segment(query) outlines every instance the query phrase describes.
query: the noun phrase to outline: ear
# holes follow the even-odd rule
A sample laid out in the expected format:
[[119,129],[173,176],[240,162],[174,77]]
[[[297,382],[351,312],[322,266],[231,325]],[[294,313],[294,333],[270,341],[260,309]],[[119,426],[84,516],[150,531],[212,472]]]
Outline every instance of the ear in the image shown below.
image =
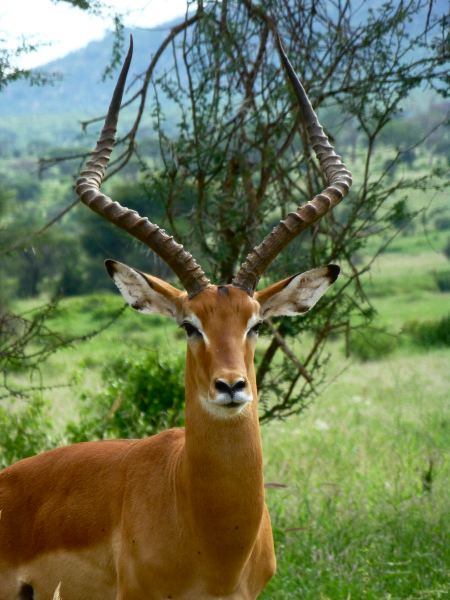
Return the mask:
[[126,302],[137,311],[145,313],[157,313],[171,317],[176,319],[179,313],[181,305],[181,301],[185,293],[156,277],[143,273],[124,264],[113,260],[105,260],[106,269],[121,293]]
[[304,314],[314,306],[331,284],[335,282],[341,269],[335,265],[327,265],[329,266],[310,270],[304,273],[295,275],[272,285],[256,293],[255,298],[259,303],[261,307],[261,317],[264,319],[274,316],[294,316]]

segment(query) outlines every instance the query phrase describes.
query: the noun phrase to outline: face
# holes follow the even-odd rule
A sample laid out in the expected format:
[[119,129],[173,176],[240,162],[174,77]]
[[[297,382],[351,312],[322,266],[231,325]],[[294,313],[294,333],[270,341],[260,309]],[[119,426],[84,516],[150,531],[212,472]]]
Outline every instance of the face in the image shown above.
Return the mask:
[[204,409],[218,417],[227,417],[239,414],[248,409],[251,403],[256,401],[256,386],[254,370],[254,352],[261,320],[259,303],[243,291],[232,286],[210,286],[191,300],[185,299],[182,303],[179,320],[186,333],[188,348],[187,357],[186,384],[194,389]]
[[107,269],[125,299],[137,311],[147,313],[159,313],[172,318],[185,330],[187,339],[186,398],[197,400],[205,411],[221,419],[243,414],[256,404],[257,396],[254,362],[254,355],[259,326],[264,320],[274,316],[289,316],[305,314],[314,305],[338,275],[340,269],[334,265],[312,270],[283,280],[250,296],[245,291],[233,286],[209,286],[191,299],[183,292],[160,279],[138,271],[115,261],[106,261]]

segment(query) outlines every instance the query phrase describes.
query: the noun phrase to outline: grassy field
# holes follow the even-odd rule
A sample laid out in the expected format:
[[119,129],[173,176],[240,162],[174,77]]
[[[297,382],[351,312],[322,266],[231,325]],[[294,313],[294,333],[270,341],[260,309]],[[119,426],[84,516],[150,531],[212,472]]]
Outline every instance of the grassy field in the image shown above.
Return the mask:
[[[310,410],[285,422],[272,422],[263,428],[267,480],[286,487],[268,487],[267,498],[273,520],[279,571],[261,598],[268,600],[444,599],[450,597],[450,513],[449,509],[450,389],[450,348],[422,349],[407,342],[397,344],[395,351],[379,360],[366,362],[345,358],[340,343],[331,344],[330,383]],[[128,310],[113,326],[91,340],[56,354],[45,368],[46,381],[75,383],[52,394],[52,414],[59,427],[75,415],[80,392],[86,387],[99,388],[101,367],[115,357],[156,348],[163,354],[184,350],[183,334],[166,319],[139,315]],[[450,294],[437,291],[434,273],[449,270],[445,256],[422,243],[414,245],[408,240],[408,254],[402,252],[401,239],[399,250],[382,256],[367,277],[373,305],[377,311],[377,325],[387,328],[400,342],[406,324],[440,318],[450,313]],[[109,310],[121,307],[119,296],[106,295],[74,299],[62,303],[54,323],[67,333],[87,332],[104,321]]]
[[437,292],[434,274],[449,268],[443,254],[420,245],[414,253],[393,252],[380,257],[369,275],[373,304],[377,312],[376,322],[396,336],[396,347],[393,353],[380,360],[367,362],[345,361],[339,348],[334,347],[330,379],[344,368],[343,374],[323,391],[321,397],[307,412],[284,423],[270,423],[263,430],[267,481],[284,484],[285,488],[269,488],[266,492],[274,527],[278,560],[278,574],[261,598],[269,600],[305,599],[316,600],[403,599],[450,598],[450,508],[449,495],[450,473],[450,348],[428,351],[415,347],[401,335],[408,323],[438,319],[450,313],[450,294]]
[[264,428],[264,438],[267,480],[283,484],[288,487],[268,489],[267,496],[274,525],[279,568],[278,574],[262,597],[266,599],[343,599],[448,598],[450,593],[450,521],[448,493],[450,477],[448,455],[450,447],[449,404],[450,374],[450,349],[417,355],[399,356],[381,361],[353,365],[324,393],[319,401],[306,413],[285,423],[272,423]]

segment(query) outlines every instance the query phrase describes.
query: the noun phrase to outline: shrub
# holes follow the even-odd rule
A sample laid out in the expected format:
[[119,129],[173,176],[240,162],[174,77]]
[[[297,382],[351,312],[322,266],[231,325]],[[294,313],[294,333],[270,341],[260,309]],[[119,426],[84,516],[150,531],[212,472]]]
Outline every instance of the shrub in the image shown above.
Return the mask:
[[445,216],[437,218],[436,218],[434,223],[435,227],[436,230],[441,231],[450,229],[450,216]]
[[67,264],[64,268],[57,287],[58,293],[65,297],[70,296],[77,296],[81,294],[85,291],[83,276],[84,275],[82,267],[77,264]]
[[450,346],[450,314],[440,319],[433,321],[427,321],[419,323],[416,322],[410,323],[405,326],[405,330],[411,337],[413,342],[418,345],[427,348],[446,346]]
[[380,359],[391,353],[395,349],[396,343],[396,339],[394,335],[383,329],[375,329],[369,328],[365,330],[359,330],[353,331],[350,337],[349,350],[350,353],[363,361],[376,360]]
[[127,438],[142,437],[153,434],[164,428],[183,424],[184,388],[183,376],[184,361],[180,359],[160,359],[157,352],[152,351],[140,360],[119,359],[103,370],[103,381],[106,386],[105,390],[96,394],[83,394],[79,423],[69,423],[67,430],[68,441],[75,442],[118,437]]
[[442,292],[449,292],[450,290],[450,271],[442,271],[440,272],[436,272],[435,271],[434,276],[438,289]]
[[445,246],[443,250],[444,253],[448,260],[449,259],[450,261],[450,238],[448,238]]
[[21,459],[34,455],[55,445],[55,441],[51,437],[52,428],[47,405],[41,397],[36,397],[29,400],[22,407],[10,406],[6,408],[0,406],[0,469]]

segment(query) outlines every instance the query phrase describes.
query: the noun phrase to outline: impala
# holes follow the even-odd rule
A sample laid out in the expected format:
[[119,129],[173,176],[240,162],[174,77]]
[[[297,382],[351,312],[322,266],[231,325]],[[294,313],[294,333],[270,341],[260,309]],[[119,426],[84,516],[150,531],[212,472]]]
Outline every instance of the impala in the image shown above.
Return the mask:
[[49,451],[6,468],[0,475],[0,600],[49,600],[58,586],[63,600],[213,600],[255,600],[275,572],[275,556],[269,515],[265,502],[254,356],[259,323],[272,316],[305,314],[338,277],[339,269],[335,264],[298,274],[255,292],[261,274],[289,241],[335,206],[349,190],[352,176],[330,145],[303,89],[279,42],[281,60],[295,92],[315,152],[328,185],[319,195],[287,216],[249,255],[229,285],[212,285],[192,256],[159,227],[100,193],[100,187],[112,149],[124,87],[132,53],[132,40],[97,146],[77,182],[77,193],[84,204],[151,247],[172,269],[184,286],[184,292],[164,281],[113,260],[106,261],[107,270],[127,302],[138,312],[163,314],[175,320],[187,333],[187,349],[185,383],[185,429],[170,429],[147,439],[88,442]]

